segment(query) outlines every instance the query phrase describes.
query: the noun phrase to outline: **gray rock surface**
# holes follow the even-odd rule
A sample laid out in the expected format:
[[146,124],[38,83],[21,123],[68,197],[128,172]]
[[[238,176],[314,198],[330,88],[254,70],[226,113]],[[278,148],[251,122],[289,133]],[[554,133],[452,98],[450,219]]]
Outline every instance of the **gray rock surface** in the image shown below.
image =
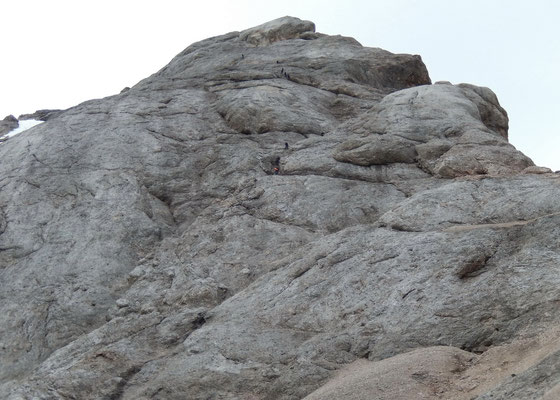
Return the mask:
[[24,114],[20,115],[18,119],[21,120],[27,120],[32,119],[42,121],[46,121],[59,115],[63,112],[63,110],[55,109],[41,109],[43,110],[38,110],[33,113],[29,114]]
[[358,359],[380,360],[426,346],[451,346],[477,354],[516,338],[521,332],[536,333],[558,323],[560,253],[556,237],[560,218],[560,176],[549,173],[522,173],[534,164],[507,142],[507,115],[490,89],[470,85],[432,84],[420,57],[363,47],[353,39],[314,33],[313,23],[287,17],[241,32],[234,32],[193,44],[155,74],[118,95],[77,105],[0,146],[0,394],[6,399],[301,399],[319,387],[341,367]]
[[256,46],[263,45],[268,45],[275,42],[285,40],[301,38],[317,38],[314,36],[315,30],[315,26],[313,22],[309,21],[302,21],[297,18],[286,16],[244,31],[239,36],[240,39]]
[[6,134],[15,129],[19,126],[19,122],[13,115],[9,115],[4,118],[4,119],[0,121],[0,137],[4,136]]

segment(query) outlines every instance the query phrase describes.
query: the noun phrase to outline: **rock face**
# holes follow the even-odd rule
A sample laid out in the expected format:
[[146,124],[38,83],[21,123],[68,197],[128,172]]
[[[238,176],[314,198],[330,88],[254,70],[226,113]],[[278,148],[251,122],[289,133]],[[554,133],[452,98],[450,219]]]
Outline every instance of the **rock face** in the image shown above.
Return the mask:
[[[320,387],[340,369],[357,360],[364,364],[397,356],[396,364],[416,361],[423,348],[446,346],[433,361],[447,379],[455,379],[447,368],[524,336],[535,335],[559,324],[560,251],[557,239],[560,220],[560,177],[539,169],[507,142],[507,115],[489,89],[470,85],[432,84],[420,57],[363,47],[353,39],[315,33],[313,23],[286,17],[243,32],[234,32],[191,45],[160,71],[119,95],[78,105],[0,145],[0,394],[6,399],[301,399]],[[534,360],[533,371],[496,381],[478,396],[509,393],[522,386],[527,398],[552,389],[559,361],[553,356]],[[537,384],[524,385],[541,372],[551,373]]]

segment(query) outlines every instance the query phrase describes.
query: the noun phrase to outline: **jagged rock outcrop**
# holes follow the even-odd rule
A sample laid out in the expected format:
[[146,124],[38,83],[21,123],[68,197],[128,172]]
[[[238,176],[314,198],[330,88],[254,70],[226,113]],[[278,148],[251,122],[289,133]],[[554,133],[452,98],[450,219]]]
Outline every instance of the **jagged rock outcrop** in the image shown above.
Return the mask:
[[8,115],[1,121],[0,122],[0,137],[6,134],[15,129],[19,126],[19,123],[17,119],[12,115]]
[[[312,393],[349,363],[379,361],[398,355],[398,362],[433,346],[449,346],[434,365],[445,367],[448,354],[482,353],[525,336],[535,335],[558,325],[559,249],[555,234],[560,218],[560,176],[531,170],[533,163],[507,142],[507,115],[489,89],[470,85],[432,84],[420,56],[396,55],[380,49],[363,47],[353,39],[315,33],[313,23],[287,17],[241,32],[234,32],[191,45],[160,71],[118,95],[77,105],[0,146],[0,394],[6,399],[300,399]],[[509,392],[537,376],[529,372],[496,382],[478,395]],[[554,358],[533,360],[538,371],[557,365]],[[523,388],[537,394],[554,379]]]
[[63,110],[57,109],[41,109],[43,110],[38,110],[33,113],[20,115],[18,119],[21,120],[29,120],[31,119],[41,121],[46,121],[59,115],[63,112]]
[[485,88],[477,88],[470,85],[455,86],[448,84],[441,85],[422,86],[396,92],[386,96],[379,104],[346,125],[343,129],[353,133],[355,137],[343,142],[336,150],[334,156],[338,161],[348,162],[364,166],[417,162],[419,166],[432,175],[444,177],[454,177],[477,174],[505,174],[515,171],[520,171],[533,164],[529,159],[514,149],[507,141],[508,122],[506,113],[499,105],[494,94]]

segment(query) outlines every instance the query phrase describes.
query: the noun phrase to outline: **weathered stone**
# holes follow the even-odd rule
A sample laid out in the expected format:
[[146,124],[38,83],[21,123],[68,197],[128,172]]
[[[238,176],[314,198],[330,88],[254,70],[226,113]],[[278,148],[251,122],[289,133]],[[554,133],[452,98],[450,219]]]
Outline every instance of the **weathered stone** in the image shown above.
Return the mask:
[[55,117],[59,115],[63,112],[63,110],[55,109],[41,109],[43,110],[38,110],[33,113],[29,114],[23,114],[19,116],[19,120],[30,120],[30,119],[42,121],[46,121]]
[[[337,160],[363,165],[403,162],[411,162],[413,156],[411,146],[416,143],[415,151],[419,152],[416,160],[419,167],[436,176],[451,178],[464,175],[483,174],[498,175],[521,171],[527,167],[533,165],[532,161],[507,143],[507,114],[501,112],[495,96],[489,89],[483,88],[476,89],[471,85],[456,86],[444,84],[429,86],[422,86],[396,92],[387,96],[377,105],[367,112],[343,125],[340,129],[349,132],[359,133],[365,136],[357,143],[355,139],[350,139],[340,147],[334,156]],[[390,151],[388,146],[376,144],[381,137],[387,142],[396,142]],[[366,160],[374,154],[387,154],[383,157],[373,158],[374,163]],[[408,145],[402,147],[398,157],[395,152],[404,141],[408,141]],[[350,153],[341,149],[358,149]]]
[[[353,39],[317,34],[309,22],[286,17],[240,33],[235,32],[196,43],[177,55],[165,68],[121,94],[77,105],[0,146],[0,355],[0,398],[50,398],[281,399],[301,399],[313,392],[346,365],[359,359],[374,361],[396,356],[409,367],[416,367],[406,352],[448,345],[435,365],[457,366],[467,353],[485,353],[524,334],[531,336],[558,324],[560,250],[558,243],[560,177],[554,174],[526,174],[534,164],[507,142],[507,118],[490,89],[448,84],[432,85],[420,56],[396,55],[380,49],[364,48]],[[486,391],[512,389],[502,375]],[[553,387],[553,377],[534,390]]]
[[523,169],[522,173],[527,174],[541,174],[552,173],[552,171],[550,168],[544,167],[535,166],[531,166],[524,169]]
[[476,86],[469,84],[459,84],[458,86],[462,89],[464,94],[476,105],[479,111],[481,120],[487,128],[500,134],[503,138],[508,139],[508,118],[507,113],[500,105],[496,96],[489,88]]
[[0,122],[0,137],[6,134],[15,129],[19,126],[19,123],[17,119],[12,115],[8,115],[1,121]]
[[120,298],[122,299],[118,299],[116,302],[117,307],[121,308],[128,307],[129,305],[129,303],[127,299],[126,299]]
[[362,166],[381,165],[393,163],[414,163],[416,158],[415,142],[392,135],[372,135],[366,139],[357,138],[347,140],[336,148],[333,156],[337,161],[346,162]]
[[[240,39],[254,45],[268,45],[274,42],[282,40],[296,39],[305,34],[315,32],[315,24],[310,21],[304,21],[291,17],[283,17],[244,31],[240,33]],[[305,38],[310,38],[309,36],[305,36]]]

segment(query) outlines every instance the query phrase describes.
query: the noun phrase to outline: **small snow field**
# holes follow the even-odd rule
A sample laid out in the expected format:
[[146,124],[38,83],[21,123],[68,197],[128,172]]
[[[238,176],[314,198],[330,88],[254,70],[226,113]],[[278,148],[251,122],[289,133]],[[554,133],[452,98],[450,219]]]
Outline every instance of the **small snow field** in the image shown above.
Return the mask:
[[21,120],[17,122],[19,122],[19,126],[15,129],[0,137],[0,143],[1,143],[7,139],[14,136],[35,126],[44,122],[39,120],[29,119],[31,120]]

